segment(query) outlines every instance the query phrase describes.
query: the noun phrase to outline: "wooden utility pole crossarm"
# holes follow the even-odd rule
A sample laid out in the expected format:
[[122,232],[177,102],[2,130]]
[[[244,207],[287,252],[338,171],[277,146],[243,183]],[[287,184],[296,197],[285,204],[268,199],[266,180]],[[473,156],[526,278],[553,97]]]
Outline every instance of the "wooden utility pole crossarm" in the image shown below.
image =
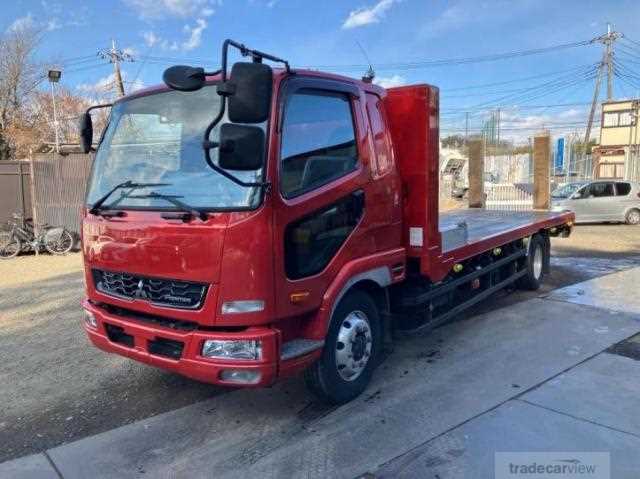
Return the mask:
[[107,50],[105,49],[99,51],[98,55],[105,59],[109,60],[114,65],[114,82],[118,96],[121,97],[125,95],[123,80],[120,67],[120,63],[126,61],[134,61],[131,55],[117,48],[115,40],[112,40],[112,44],[111,48]]

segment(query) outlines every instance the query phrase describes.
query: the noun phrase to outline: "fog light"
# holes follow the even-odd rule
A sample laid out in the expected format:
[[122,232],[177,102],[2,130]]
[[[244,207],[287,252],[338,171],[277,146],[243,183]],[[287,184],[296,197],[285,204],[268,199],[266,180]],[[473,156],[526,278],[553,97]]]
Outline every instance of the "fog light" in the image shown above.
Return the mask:
[[261,373],[258,371],[242,370],[238,370],[228,369],[226,370],[222,370],[219,375],[220,380],[230,382],[241,384],[255,384],[259,382],[261,378]]
[[247,360],[258,360],[262,358],[262,351],[261,342],[256,340],[205,340],[202,350],[202,355],[211,358],[230,359]]
[[223,303],[222,308],[222,314],[232,314],[243,313],[256,312],[264,310],[265,304],[263,300],[242,300],[240,301],[232,301]]
[[84,313],[85,323],[89,326],[93,328],[97,328],[98,325],[97,320],[94,315],[94,314],[84,309]]

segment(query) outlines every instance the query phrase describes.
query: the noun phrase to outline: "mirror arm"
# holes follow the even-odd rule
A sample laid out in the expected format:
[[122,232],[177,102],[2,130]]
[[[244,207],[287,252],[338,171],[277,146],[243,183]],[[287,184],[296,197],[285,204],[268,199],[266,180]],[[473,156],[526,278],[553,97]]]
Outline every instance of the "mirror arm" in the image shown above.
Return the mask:
[[105,108],[112,107],[113,105],[113,103],[109,103],[105,104],[100,104],[92,106],[87,109],[85,113],[88,113],[92,111],[92,110]]
[[222,98],[220,109],[216,117],[206,128],[202,145],[205,153],[205,159],[209,167],[218,173],[240,186],[247,187],[259,187],[264,188],[269,192],[270,183],[266,182],[245,182],[215,164],[211,158],[210,149],[221,146],[218,142],[213,142],[209,140],[209,136],[215,127],[223,118],[226,108],[226,96],[221,94]]
[[221,77],[223,83],[227,81],[228,50],[230,45],[237,48],[243,57],[251,56],[254,62],[261,62],[262,59],[266,59],[278,63],[283,63],[288,74],[292,72],[288,61],[261,51],[251,49],[240,43],[234,41],[230,39],[226,39],[223,43],[222,50],[222,66],[221,70],[222,78]]

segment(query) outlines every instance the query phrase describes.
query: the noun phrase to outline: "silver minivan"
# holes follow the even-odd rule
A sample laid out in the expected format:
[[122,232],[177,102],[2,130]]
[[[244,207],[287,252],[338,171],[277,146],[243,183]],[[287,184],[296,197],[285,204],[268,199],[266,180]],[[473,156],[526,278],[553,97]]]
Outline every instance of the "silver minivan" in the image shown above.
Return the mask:
[[618,180],[597,180],[593,181],[574,182],[563,185],[552,192],[552,211],[559,211],[569,210],[575,212],[576,222],[625,222],[629,224],[640,224],[640,183]]

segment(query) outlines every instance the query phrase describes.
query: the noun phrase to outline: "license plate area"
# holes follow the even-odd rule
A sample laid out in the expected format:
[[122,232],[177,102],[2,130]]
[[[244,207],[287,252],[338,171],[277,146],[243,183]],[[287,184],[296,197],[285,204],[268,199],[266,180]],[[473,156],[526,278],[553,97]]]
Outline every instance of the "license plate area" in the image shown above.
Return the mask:
[[148,340],[148,353],[177,360],[181,358],[184,347],[184,342],[158,337],[153,340]]
[[124,330],[122,327],[106,323],[105,322],[105,328],[108,338],[111,342],[123,345],[133,349],[134,346],[134,337],[124,332]]

